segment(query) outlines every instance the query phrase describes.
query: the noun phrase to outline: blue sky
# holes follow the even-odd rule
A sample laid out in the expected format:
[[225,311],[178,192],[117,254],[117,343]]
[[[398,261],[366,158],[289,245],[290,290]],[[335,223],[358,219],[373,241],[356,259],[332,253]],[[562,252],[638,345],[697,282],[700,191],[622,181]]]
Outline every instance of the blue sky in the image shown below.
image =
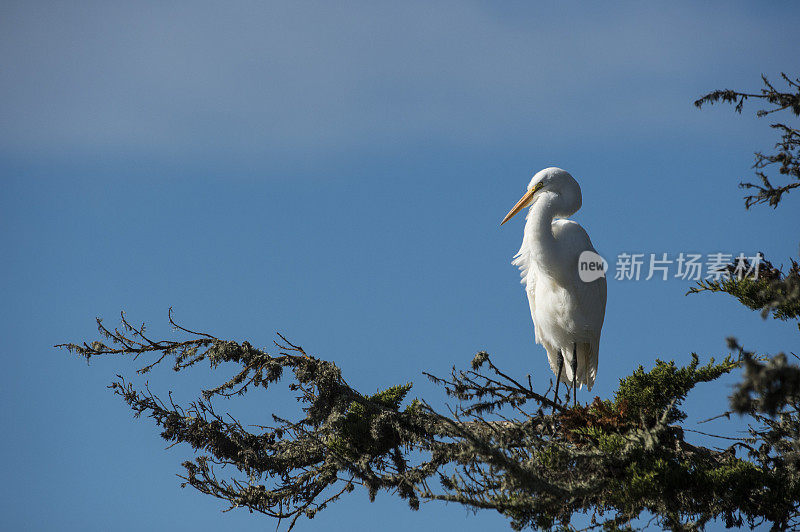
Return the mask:
[[[8,480],[0,490],[0,521],[5,529],[65,530],[218,529],[263,530],[275,523],[242,511],[221,514],[224,505],[177,485],[187,448],[167,449],[150,421],[137,419],[104,387],[120,372],[134,378],[135,365],[120,359],[85,362],[51,346],[94,337],[94,316],[114,325],[123,308],[133,321],[148,321],[154,335],[169,335],[167,308],[188,327],[268,347],[278,330],[317,356],[338,362],[349,382],[365,392],[413,380],[413,394],[443,405],[443,394],[422,378],[421,370],[443,374],[484,348],[503,366],[545,388],[550,377],[542,347],[534,345],[527,301],[510,260],[520,245],[523,219],[497,227],[536,170],[556,164],[570,171],[582,185],[584,205],[574,218],[586,227],[598,251],[613,262],[618,253],[764,252],[778,264],[797,254],[798,198],[789,195],[780,209],[744,210],[737,182],[749,176],[753,151],[770,149],[775,135],[751,107],[740,117],[727,108],[694,109],[692,100],[715,88],[757,89],[762,72],[773,78],[796,65],[796,51],[787,41],[796,31],[800,7],[791,2],[619,3],[521,2],[285,3],[4,2],[0,10],[0,238],[2,242],[0,328],[5,366],[0,381],[1,448]],[[694,350],[705,360],[726,355],[724,337],[735,334],[745,346],[768,352],[797,349],[792,325],[763,320],[723,296],[683,296],[691,282],[610,281],[597,385],[583,400],[611,395],[620,377],[658,357],[686,362]],[[392,496],[381,494],[373,505],[358,492],[296,529],[505,528],[505,519],[487,512],[472,516],[461,507],[427,504],[416,514]],[[201,368],[182,376],[163,368],[148,377],[153,390],[189,400],[200,386],[226,377]],[[289,414],[294,407],[285,389],[224,404],[255,424],[274,409]],[[726,399],[719,386],[699,388],[686,406],[694,422],[722,411]]]

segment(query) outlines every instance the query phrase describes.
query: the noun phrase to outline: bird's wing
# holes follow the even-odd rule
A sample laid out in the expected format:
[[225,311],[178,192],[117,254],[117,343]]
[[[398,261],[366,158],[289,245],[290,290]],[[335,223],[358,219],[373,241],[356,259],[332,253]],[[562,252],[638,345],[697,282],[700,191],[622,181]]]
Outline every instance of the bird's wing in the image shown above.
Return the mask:
[[583,324],[589,337],[599,337],[604,318],[607,295],[607,284],[604,276],[591,282],[583,282],[578,275],[578,260],[581,253],[585,251],[596,252],[588,235],[581,225],[571,220],[562,220],[553,221],[553,233],[561,248],[567,251],[570,257],[568,262],[573,269],[572,275],[574,275],[573,292],[577,300],[583,319]]
[[607,284],[605,276],[586,283],[580,279],[578,262],[580,254],[585,250],[596,252],[586,231],[578,224],[570,220],[556,220],[553,224],[554,237],[559,241],[562,249],[566,250],[570,258],[568,262],[573,270],[570,293],[575,297],[576,309],[579,313],[575,321],[588,348],[581,353],[582,359],[579,363],[579,376],[581,381],[586,383],[591,388],[595,380],[598,364],[600,335],[604,319],[607,296]]

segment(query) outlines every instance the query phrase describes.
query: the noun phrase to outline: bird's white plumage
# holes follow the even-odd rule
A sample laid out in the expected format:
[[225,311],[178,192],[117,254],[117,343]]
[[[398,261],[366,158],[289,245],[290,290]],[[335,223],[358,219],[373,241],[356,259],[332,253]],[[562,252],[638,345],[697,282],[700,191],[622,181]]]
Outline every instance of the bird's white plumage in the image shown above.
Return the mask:
[[[532,318],[534,323],[535,341],[545,347],[551,368],[556,375],[560,357],[564,360],[561,381],[568,384],[587,385],[590,390],[595,381],[597,371],[600,335],[604,319],[606,300],[606,281],[604,277],[585,283],[579,276],[579,256],[584,251],[595,251],[588,234],[579,224],[566,218],[576,212],[582,204],[580,187],[568,172],[558,168],[547,168],[537,173],[530,182],[527,190],[537,189],[532,195],[521,247],[511,263],[520,268],[529,301]],[[577,356],[576,374],[573,374],[573,348]]]

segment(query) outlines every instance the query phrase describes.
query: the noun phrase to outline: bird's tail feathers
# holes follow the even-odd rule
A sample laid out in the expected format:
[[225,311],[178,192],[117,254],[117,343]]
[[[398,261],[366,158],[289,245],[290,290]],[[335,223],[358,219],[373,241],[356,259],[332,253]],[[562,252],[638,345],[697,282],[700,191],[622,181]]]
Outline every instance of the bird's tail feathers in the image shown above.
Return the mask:
[[[581,342],[576,345],[577,365],[576,371],[577,377],[577,384],[581,389],[585,384],[590,392],[594,384],[597,370],[598,360],[598,350],[592,346],[590,342]],[[560,381],[571,386],[575,376],[573,373],[573,346],[558,349],[552,346],[545,346],[548,356],[549,365],[554,374],[558,375],[559,360],[563,357],[563,364]]]

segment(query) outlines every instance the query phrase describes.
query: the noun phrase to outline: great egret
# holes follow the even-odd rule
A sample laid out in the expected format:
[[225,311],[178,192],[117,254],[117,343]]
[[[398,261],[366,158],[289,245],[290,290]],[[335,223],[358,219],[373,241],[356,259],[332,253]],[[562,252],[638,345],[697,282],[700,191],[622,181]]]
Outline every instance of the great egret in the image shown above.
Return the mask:
[[536,173],[527,187],[527,191],[501,222],[501,226],[524,208],[530,206],[525,226],[522,244],[512,263],[520,268],[523,284],[525,285],[534,324],[535,340],[546,349],[551,369],[556,375],[556,401],[560,382],[573,386],[573,403],[577,386],[587,385],[590,391],[594,383],[597,370],[600,335],[604,319],[607,291],[605,276],[584,283],[579,272],[579,257],[586,251],[592,252],[599,259],[586,231],[576,222],[566,219],[580,209],[582,202],[580,187],[574,178],[563,169],[550,167]]

